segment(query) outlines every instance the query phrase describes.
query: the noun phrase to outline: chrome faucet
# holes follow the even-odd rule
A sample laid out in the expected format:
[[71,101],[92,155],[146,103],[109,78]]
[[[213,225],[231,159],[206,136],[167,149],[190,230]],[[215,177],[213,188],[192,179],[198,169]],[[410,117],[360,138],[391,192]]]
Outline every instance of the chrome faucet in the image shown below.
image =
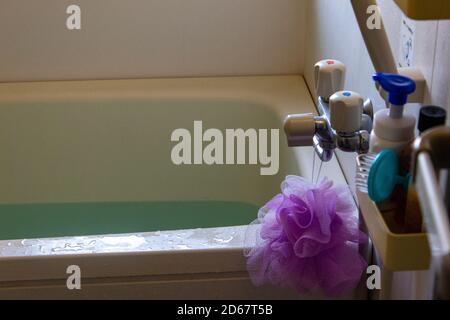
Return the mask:
[[320,115],[304,114],[288,115],[285,121],[284,127],[290,147],[313,146],[321,161],[326,162],[331,160],[334,152],[337,148],[345,152],[368,153],[369,147],[370,133],[372,129],[373,113],[373,106],[370,99],[364,100],[359,94],[351,91],[343,91],[345,75],[345,66],[342,62],[335,60],[322,60],[315,65],[315,90],[318,97],[317,107]]

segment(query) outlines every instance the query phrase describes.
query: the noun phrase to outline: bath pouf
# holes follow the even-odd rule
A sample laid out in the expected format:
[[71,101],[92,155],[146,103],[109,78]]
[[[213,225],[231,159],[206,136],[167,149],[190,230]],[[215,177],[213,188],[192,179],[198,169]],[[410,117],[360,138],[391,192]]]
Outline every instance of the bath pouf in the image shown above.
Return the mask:
[[246,246],[247,268],[253,283],[257,286],[269,283],[274,285],[294,288],[301,294],[324,294],[328,296],[338,296],[347,293],[356,288],[368,265],[358,251],[359,244],[367,242],[367,236],[359,230],[358,210],[348,186],[335,186],[332,181],[325,178],[319,184],[315,185],[300,177],[289,175],[281,185],[282,193],[276,196],[259,211],[257,220],[248,227],[246,237]]

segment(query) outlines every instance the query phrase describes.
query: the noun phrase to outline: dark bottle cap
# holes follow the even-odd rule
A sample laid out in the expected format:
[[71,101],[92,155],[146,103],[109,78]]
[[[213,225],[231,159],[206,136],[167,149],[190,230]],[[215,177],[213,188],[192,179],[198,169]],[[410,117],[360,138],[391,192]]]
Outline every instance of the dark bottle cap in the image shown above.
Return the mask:
[[446,110],[440,107],[434,106],[426,106],[422,108],[421,107],[419,119],[418,128],[421,133],[429,129],[439,126],[446,125],[446,118],[447,114]]

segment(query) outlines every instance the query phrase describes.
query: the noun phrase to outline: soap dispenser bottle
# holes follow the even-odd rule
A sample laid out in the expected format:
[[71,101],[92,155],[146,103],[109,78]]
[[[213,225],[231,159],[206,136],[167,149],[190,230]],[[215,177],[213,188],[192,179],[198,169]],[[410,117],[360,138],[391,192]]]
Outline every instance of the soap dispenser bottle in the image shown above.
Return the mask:
[[374,125],[370,141],[370,152],[377,154],[385,149],[391,149],[397,152],[400,158],[411,148],[411,145],[415,138],[416,119],[413,115],[404,114],[404,107],[410,94],[414,93],[416,89],[416,84],[412,79],[399,75],[394,74],[376,73],[373,78],[389,95],[389,108],[376,112],[374,119]]
[[[377,154],[384,150],[388,149],[392,150],[397,154],[399,162],[397,170],[400,176],[406,176],[410,171],[411,163],[412,145],[416,136],[416,119],[413,115],[404,114],[404,107],[408,100],[408,96],[416,91],[416,84],[412,79],[399,75],[394,74],[376,73],[373,78],[388,94],[389,108],[378,111],[375,115],[374,120],[374,125],[370,140],[370,152]],[[397,232],[404,232],[405,214],[407,203],[407,194],[403,188],[398,185],[394,190],[390,199],[384,203],[378,204],[380,211],[384,213],[385,218],[391,229]]]

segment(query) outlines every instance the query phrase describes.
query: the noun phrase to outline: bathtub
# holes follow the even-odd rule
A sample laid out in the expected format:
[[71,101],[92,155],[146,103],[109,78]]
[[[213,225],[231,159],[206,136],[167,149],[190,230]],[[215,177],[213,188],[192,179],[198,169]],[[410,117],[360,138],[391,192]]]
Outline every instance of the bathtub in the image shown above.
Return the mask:
[[[256,219],[258,208],[279,192],[279,184],[287,174],[302,175],[311,180],[313,157],[312,148],[287,149],[284,135],[280,129],[280,170],[275,176],[261,176],[258,165],[215,166],[175,165],[170,157],[172,148],[171,133],[178,128],[192,128],[194,121],[202,120],[205,126],[222,130],[229,128],[279,129],[286,114],[316,111],[302,76],[266,77],[85,81],[0,84],[0,298],[134,299],[262,299],[303,298],[286,289],[269,287],[255,288],[247,276],[243,251],[247,225]],[[66,283],[68,277],[67,268],[72,265],[80,266],[82,290],[68,290]],[[346,183],[338,163],[334,160],[324,165],[322,173],[338,183]]]

